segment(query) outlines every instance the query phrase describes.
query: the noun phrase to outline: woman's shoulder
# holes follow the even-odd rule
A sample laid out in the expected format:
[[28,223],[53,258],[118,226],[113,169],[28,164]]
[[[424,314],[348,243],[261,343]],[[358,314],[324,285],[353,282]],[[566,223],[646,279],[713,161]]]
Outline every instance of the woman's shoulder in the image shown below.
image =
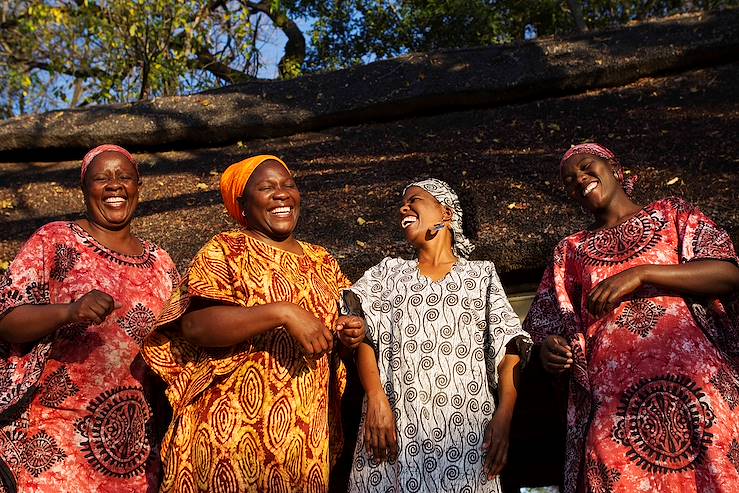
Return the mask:
[[670,196],[658,200],[650,204],[647,208],[665,211],[673,211],[677,213],[688,213],[697,209],[697,207],[683,198],[676,196]]
[[415,269],[417,264],[417,260],[408,260],[398,257],[386,257],[365,272],[364,277],[369,277],[378,279],[383,278],[397,274],[401,274],[408,273],[410,269]]
[[40,235],[41,236],[67,236],[73,234],[75,227],[80,228],[72,221],[54,221],[44,225],[34,232],[32,236]]

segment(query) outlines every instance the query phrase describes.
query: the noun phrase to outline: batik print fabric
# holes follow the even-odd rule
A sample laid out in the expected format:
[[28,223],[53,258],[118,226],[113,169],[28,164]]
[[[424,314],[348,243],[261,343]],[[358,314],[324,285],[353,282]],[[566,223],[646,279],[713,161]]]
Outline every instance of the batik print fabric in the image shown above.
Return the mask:
[[0,362],[0,409],[3,422],[0,437],[0,457],[13,474],[19,492],[137,492],[156,491],[160,467],[151,425],[152,410],[149,389],[153,377],[139,354],[140,345],[180,277],[166,252],[143,240],[144,253],[139,256],[126,256],[106,248],[73,222],[55,222],[42,227],[25,244],[0,282],[0,317],[16,306],[27,304],[63,304],[75,301],[93,289],[108,293],[120,306],[100,325],[73,324],[65,326],[30,348],[3,344]]
[[174,295],[158,323],[162,325],[145,343],[144,355],[148,363],[170,384],[167,393],[174,411],[173,421],[162,448],[165,475],[161,491],[183,493],[195,491],[222,492],[268,491],[273,492],[326,492],[328,485],[330,457],[329,438],[333,447],[340,448],[340,422],[334,411],[345,382],[345,370],[335,356],[325,356],[315,361],[305,359],[299,345],[284,328],[276,328],[240,345],[217,351],[193,347],[182,338],[175,322],[186,310],[193,296],[228,304],[250,306],[282,301],[294,303],[312,313],[333,332],[338,313],[337,301],[340,289],[350,284],[341,272],[337,263],[323,248],[302,242],[303,256],[275,248],[240,231],[218,234],[197,254],[181,287]]
[[570,374],[565,492],[578,490],[600,492],[667,491],[735,492],[739,483],[739,381],[736,360],[739,338],[736,316],[725,311],[731,306],[718,300],[689,301],[677,294],[647,286],[632,294],[604,317],[594,319],[586,309],[587,293],[600,282],[631,267],[649,264],[676,264],[710,258],[736,262],[736,255],[728,235],[694,207],[680,199],[665,199],[647,206],[629,220],[615,227],[594,232],[582,231],[562,240],[555,250],[552,266],[548,269],[524,325],[538,343],[550,334],[566,337],[574,353],[574,365]]
[[491,262],[459,260],[446,277],[435,283],[419,273],[418,261],[387,258],[370,270],[351,288],[360,298],[367,323],[367,334],[376,351],[381,380],[396,418],[399,453],[396,461],[378,463],[367,452],[363,438],[366,400],[350,480],[350,492],[499,492],[498,478],[490,481],[483,472],[484,453],[481,449],[486,427],[495,411],[494,395],[497,391],[497,367],[505,354],[507,343],[521,336],[522,347],[529,341],[507,299]]

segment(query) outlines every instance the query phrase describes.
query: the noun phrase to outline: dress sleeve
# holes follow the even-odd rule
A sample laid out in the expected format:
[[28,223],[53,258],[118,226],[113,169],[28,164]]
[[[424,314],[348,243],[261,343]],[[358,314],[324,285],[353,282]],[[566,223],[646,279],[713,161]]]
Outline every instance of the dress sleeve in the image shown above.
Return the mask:
[[535,343],[540,344],[547,336],[558,335],[568,338],[581,331],[578,311],[577,307],[580,303],[580,294],[573,274],[567,267],[569,262],[567,242],[566,239],[560,242],[555,249],[552,261],[545,271],[534,299],[523,324],[523,329],[529,333]]
[[[377,356],[379,357],[380,323],[381,317],[389,313],[390,309],[389,302],[382,300],[381,294],[383,290],[383,283],[387,269],[387,263],[389,259],[386,258],[378,264],[366,271],[363,275],[350,289],[359,297],[366,324],[366,337],[371,344]],[[342,300],[342,313],[345,308]]]
[[490,263],[491,272],[487,292],[487,305],[486,310],[487,328],[485,336],[485,342],[486,364],[489,382],[492,390],[496,389],[498,380],[497,369],[506,354],[506,347],[511,341],[515,341],[517,352],[525,365],[530,353],[530,349],[533,343],[528,333],[523,330],[517,315],[511,306],[500,281],[494,265]]
[[169,299],[157,321],[155,326],[162,326],[173,322],[181,317],[187,310],[193,297],[200,297],[227,303],[237,303],[237,296],[234,287],[234,278],[231,267],[228,263],[225,244],[216,236],[203,246],[193,259],[184,276],[180,280],[179,276],[173,277],[173,281],[179,278],[179,283],[174,289]]
[[17,306],[28,304],[50,304],[49,280],[52,266],[51,245],[46,244],[48,239],[44,228],[38,231],[24,244],[4,275],[0,279],[0,320],[10,311]]
[[681,263],[697,260],[713,259],[738,263],[736,252],[728,233],[704,214],[696,207],[682,199],[673,198],[665,200],[674,210],[679,246],[679,254]]
[[[4,275],[0,279],[0,320],[17,306],[29,304],[50,304],[49,278],[51,271],[50,246],[48,242],[47,227],[39,230],[24,244]],[[42,374],[50,353],[53,334],[34,344],[31,350],[27,351],[16,345],[0,342],[0,415],[33,395],[34,390]]]

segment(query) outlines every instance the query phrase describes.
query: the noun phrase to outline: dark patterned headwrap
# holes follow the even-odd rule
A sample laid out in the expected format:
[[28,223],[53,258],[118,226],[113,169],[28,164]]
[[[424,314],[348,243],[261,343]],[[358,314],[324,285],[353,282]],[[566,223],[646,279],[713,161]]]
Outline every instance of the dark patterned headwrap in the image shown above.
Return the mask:
[[432,178],[408,184],[403,190],[403,194],[412,186],[421,188],[428,192],[442,205],[450,208],[453,212],[450,226],[451,228],[453,240],[453,252],[457,257],[468,258],[475,247],[471,242],[464,234],[462,228],[462,222],[463,212],[457,195],[451,187],[445,182],[438,179]]
[[606,147],[596,143],[583,143],[571,147],[563,156],[560,162],[560,171],[566,160],[574,155],[583,154],[593,155],[609,161],[613,164],[614,174],[628,196],[633,195],[634,186],[638,179],[636,175],[625,177],[623,168],[615,154]]

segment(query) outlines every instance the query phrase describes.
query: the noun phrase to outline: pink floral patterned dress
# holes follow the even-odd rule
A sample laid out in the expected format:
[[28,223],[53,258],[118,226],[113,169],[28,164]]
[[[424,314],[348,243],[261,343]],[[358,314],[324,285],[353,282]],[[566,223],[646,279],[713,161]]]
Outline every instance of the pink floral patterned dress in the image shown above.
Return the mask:
[[704,259],[715,259],[738,262],[730,237],[697,209],[679,198],[656,201],[619,226],[594,232],[582,231],[563,239],[555,249],[553,263],[547,270],[524,326],[539,344],[548,334],[565,336],[574,353],[574,365],[569,377],[568,428],[564,491],[613,492],[664,491],[739,492],[739,333],[735,301],[692,299],[648,285],[637,291],[602,318],[593,318],[587,310],[587,293],[600,282],[631,267],[647,264],[676,264]]
[[19,492],[144,492],[157,490],[160,467],[152,434],[151,375],[139,353],[140,346],[166,301],[179,276],[169,255],[152,243],[142,241],[144,252],[138,256],[127,256],[107,249],[74,222],[53,222],[39,229],[23,246],[4,277],[0,277],[0,318],[16,306],[27,304],[59,304],[73,302],[94,288],[107,293],[121,305],[100,325],[67,325],[29,348],[0,343],[0,457],[3,475],[0,490],[10,490],[15,482]]

